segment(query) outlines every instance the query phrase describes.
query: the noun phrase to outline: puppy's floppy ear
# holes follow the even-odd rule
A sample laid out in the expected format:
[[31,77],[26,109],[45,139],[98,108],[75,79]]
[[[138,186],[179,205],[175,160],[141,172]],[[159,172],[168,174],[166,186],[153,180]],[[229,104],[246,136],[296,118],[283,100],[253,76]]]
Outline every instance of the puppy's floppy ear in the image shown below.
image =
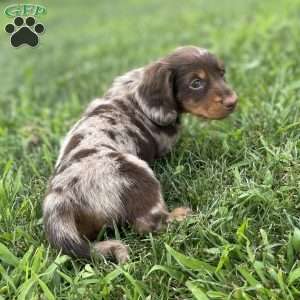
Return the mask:
[[146,115],[151,120],[158,125],[162,126],[166,126],[172,123],[176,120],[178,114],[176,102],[174,98],[173,91],[173,72],[169,66],[161,62],[157,62],[147,67],[144,72],[142,81],[138,88],[138,93],[137,100],[140,107]]

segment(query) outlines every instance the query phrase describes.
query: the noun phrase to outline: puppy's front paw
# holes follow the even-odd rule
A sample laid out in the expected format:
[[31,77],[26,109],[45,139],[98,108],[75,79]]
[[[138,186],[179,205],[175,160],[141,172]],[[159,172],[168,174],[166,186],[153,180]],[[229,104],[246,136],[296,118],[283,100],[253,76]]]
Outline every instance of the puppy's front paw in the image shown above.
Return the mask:
[[170,213],[167,220],[169,222],[171,222],[175,220],[178,221],[182,221],[188,217],[190,214],[191,216],[192,210],[190,208],[180,207],[179,207],[170,212]]

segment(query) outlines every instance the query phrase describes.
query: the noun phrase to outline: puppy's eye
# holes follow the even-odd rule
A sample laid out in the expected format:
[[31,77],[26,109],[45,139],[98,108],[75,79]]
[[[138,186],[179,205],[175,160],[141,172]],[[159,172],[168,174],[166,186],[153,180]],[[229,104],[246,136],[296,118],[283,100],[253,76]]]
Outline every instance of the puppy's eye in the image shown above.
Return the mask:
[[201,79],[194,79],[190,84],[190,88],[196,90],[204,88],[205,84],[205,81]]

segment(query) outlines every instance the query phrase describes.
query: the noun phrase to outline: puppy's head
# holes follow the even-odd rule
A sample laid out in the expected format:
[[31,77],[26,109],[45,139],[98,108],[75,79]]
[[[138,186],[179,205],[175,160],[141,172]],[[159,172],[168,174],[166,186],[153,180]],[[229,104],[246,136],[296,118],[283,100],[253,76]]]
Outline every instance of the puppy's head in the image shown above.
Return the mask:
[[235,93],[227,84],[225,78],[225,69],[223,64],[214,55],[203,49],[190,46],[179,48],[169,55],[161,60],[146,67],[143,79],[138,89],[138,93],[139,103],[145,114],[157,124],[163,126],[168,125],[175,121],[179,113],[186,112],[209,119],[220,119],[224,118],[234,110],[237,102],[237,97]]

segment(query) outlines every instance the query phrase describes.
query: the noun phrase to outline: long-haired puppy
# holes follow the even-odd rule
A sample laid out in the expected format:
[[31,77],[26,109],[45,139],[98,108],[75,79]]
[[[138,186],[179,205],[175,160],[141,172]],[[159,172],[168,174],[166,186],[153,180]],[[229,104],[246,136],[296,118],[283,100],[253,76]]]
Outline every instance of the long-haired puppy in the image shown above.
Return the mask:
[[127,246],[116,240],[101,241],[91,244],[103,226],[111,226],[114,222],[118,224],[128,224],[140,233],[159,231],[166,223],[175,219],[183,219],[190,211],[186,208],[178,208],[169,213],[164,201],[160,185],[148,163],[166,154],[176,142],[180,127],[180,115],[185,112],[208,119],[222,119],[234,110],[238,97],[227,84],[224,77],[225,73],[224,65],[213,55],[204,49],[189,46],[179,48],[167,56],[143,68],[133,70],[116,79],[104,97],[93,101],[80,119],[69,132],[62,145],[53,176],[50,180],[47,194],[43,203],[44,226],[50,244],[65,253],[73,256],[89,258],[93,252],[106,256],[111,256],[119,262],[125,262],[128,258]]

